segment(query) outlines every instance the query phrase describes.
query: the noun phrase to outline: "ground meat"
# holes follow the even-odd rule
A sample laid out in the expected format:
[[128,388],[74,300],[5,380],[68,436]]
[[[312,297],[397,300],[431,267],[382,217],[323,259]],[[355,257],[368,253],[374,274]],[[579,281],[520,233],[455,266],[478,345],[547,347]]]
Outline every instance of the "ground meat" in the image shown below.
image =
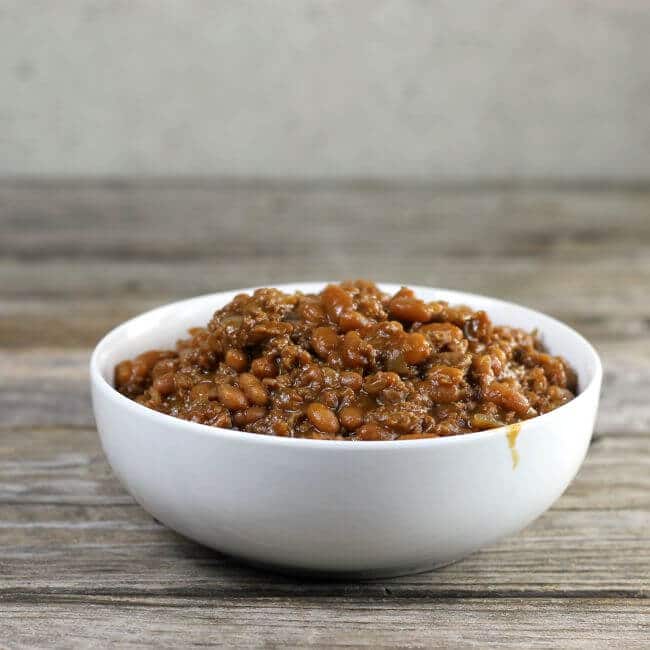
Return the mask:
[[270,288],[256,290],[252,296],[241,294],[215,314],[207,326],[190,329],[190,337],[177,343],[175,350],[151,350],[115,366],[115,386],[119,392],[145,406],[176,417],[209,425],[271,435],[319,439],[382,440],[423,438],[463,434],[519,422],[555,409],[575,397],[577,376],[564,359],[547,354],[536,334],[493,324],[485,312],[441,302],[423,302],[407,287],[390,297],[366,280],[329,285],[317,295],[289,294]]

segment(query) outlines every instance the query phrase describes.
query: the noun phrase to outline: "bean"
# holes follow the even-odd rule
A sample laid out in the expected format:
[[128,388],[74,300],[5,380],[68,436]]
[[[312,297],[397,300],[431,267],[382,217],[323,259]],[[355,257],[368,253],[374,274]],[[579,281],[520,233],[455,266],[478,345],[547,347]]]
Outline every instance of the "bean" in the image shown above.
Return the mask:
[[505,423],[492,416],[486,414],[480,413],[474,413],[471,419],[471,423],[473,427],[483,430],[484,429],[498,428],[499,427],[504,426]]
[[133,362],[126,360],[121,362],[116,366],[115,371],[115,375],[114,382],[117,388],[125,385],[129,383],[131,379],[133,367]]
[[428,359],[431,353],[431,346],[425,337],[419,333],[415,332],[406,334],[403,345],[403,355],[406,362],[412,364],[418,364],[423,362]]
[[529,413],[530,405],[526,396],[519,392],[515,387],[508,383],[504,382],[499,382],[493,381],[488,388],[486,392],[486,399],[487,399],[507,410],[513,411],[519,415],[526,415]]
[[426,322],[430,320],[434,313],[434,309],[420,299],[416,298],[412,290],[403,287],[389,302],[389,312],[392,317],[398,320],[408,322]]
[[559,386],[564,388],[567,384],[567,378],[564,365],[560,359],[541,352],[538,356],[538,361],[542,366],[546,376],[550,384]]
[[212,352],[219,356],[223,354],[224,348],[224,343],[219,335],[215,333],[211,333],[208,337],[206,343],[207,348]]
[[247,338],[248,344],[256,344],[273,337],[290,334],[294,327],[290,323],[269,321],[256,325],[252,330]]
[[153,382],[153,388],[158,391],[162,395],[166,395],[170,394],[174,392],[176,388],[175,383],[175,377],[173,372],[168,373],[156,376]]
[[340,382],[344,387],[349,388],[356,392],[357,392],[362,388],[363,378],[361,374],[351,371],[346,371],[341,373],[340,378]]
[[338,336],[335,331],[335,330],[330,327],[318,327],[313,330],[311,338],[311,345],[318,356],[322,359],[327,359],[330,353],[335,350],[338,344]]
[[243,316],[237,314],[233,314],[224,318],[221,323],[224,328],[227,335],[230,336],[234,335],[237,331],[242,325],[244,320]]
[[546,393],[549,387],[548,381],[542,368],[537,367],[530,370],[528,374],[527,381],[528,384],[533,391],[540,394]]
[[265,416],[267,412],[266,409],[260,406],[251,406],[239,411],[234,414],[233,419],[237,426],[245,426],[251,424]]
[[200,411],[196,412],[192,419],[195,421],[214,426],[225,428],[232,428],[232,423],[229,411],[215,402],[208,402],[202,406]]
[[346,332],[352,330],[358,330],[368,326],[369,322],[367,318],[362,314],[360,312],[352,310],[353,311],[346,311],[341,314],[339,321],[339,326],[342,331]]
[[432,323],[423,326],[418,329],[418,333],[424,335],[437,350],[441,350],[446,347],[453,346],[463,339],[463,331],[458,327],[450,323]]
[[316,323],[321,322],[325,320],[325,313],[319,305],[315,303],[305,303],[302,307],[301,312],[302,318],[307,321],[311,323]]
[[324,381],[323,373],[319,366],[313,363],[310,363],[304,367],[297,381],[297,385],[306,387],[309,386],[315,390],[319,390],[323,387]]
[[213,417],[210,423],[213,426],[229,429],[232,427],[232,422],[230,414],[227,410],[224,410],[219,413]]
[[461,400],[464,394],[465,389],[462,370],[458,368],[443,366],[439,366],[431,369],[428,374],[428,378],[423,384],[431,400],[436,403],[441,404],[448,404]]
[[192,401],[209,400],[217,398],[217,388],[212,381],[204,381],[194,385],[190,391],[190,397]]
[[363,411],[361,408],[354,406],[346,406],[339,413],[339,419],[342,425],[349,431],[353,431],[359,428],[363,422]]
[[192,345],[195,347],[205,347],[208,341],[210,335],[208,331],[203,328],[193,328],[191,334],[192,332]]
[[357,331],[351,330],[346,333],[344,337],[343,344],[341,348],[341,361],[346,368],[362,367],[368,365],[373,354],[372,347],[368,343],[363,340]]
[[356,432],[356,437],[360,440],[382,440],[386,439],[386,431],[376,423],[367,423],[358,428]]
[[257,357],[251,364],[251,372],[260,379],[267,378],[271,378],[276,376],[278,371],[274,362],[267,357]]
[[238,372],[243,372],[248,367],[248,356],[244,351],[237,349],[230,349],[226,351],[225,358],[224,360],[226,364]]
[[217,385],[216,394],[219,401],[227,408],[231,410],[240,410],[246,408],[248,405],[248,401],[244,393],[237,387],[224,383]]
[[160,359],[170,355],[170,354],[157,350],[151,350],[137,356],[134,361],[132,373],[134,378],[143,379],[147,376],[153,367]]
[[330,319],[336,322],[343,311],[354,309],[353,301],[349,293],[339,286],[335,285],[329,285],[321,292],[321,301]]
[[136,360],[142,361],[146,363],[150,369],[160,360],[174,357],[175,353],[171,351],[161,350],[150,350],[136,357]]
[[338,397],[335,391],[331,389],[323,389],[318,396],[318,401],[326,406],[331,409],[335,409],[338,407],[339,401]]
[[446,306],[444,310],[444,320],[449,321],[459,327],[463,327],[466,321],[474,316],[474,311],[469,307],[465,305],[459,305],[455,306]]
[[276,436],[283,437],[288,437],[292,435],[292,433],[287,423],[281,420],[277,420],[272,424],[272,428],[273,432]]
[[394,372],[379,371],[366,377],[363,383],[364,390],[370,395],[377,395],[386,388],[391,387],[398,386],[401,382],[399,375]]
[[313,426],[323,433],[334,434],[338,433],[340,425],[335,413],[324,405],[318,402],[312,402],[307,406],[306,413],[308,418]]
[[154,378],[160,375],[166,374],[175,371],[178,364],[177,359],[171,358],[167,359],[163,359],[157,362],[152,369],[151,372],[152,377]]
[[248,373],[244,373],[238,376],[239,387],[242,389],[247,399],[252,403],[259,406],[265,406],[269,401],[269,395],[267,389],[255,375]]
[[568,389],[557,386],[550,386],[548,393],[550,400],[554,407],[561,405],[573,399],[573,393]]

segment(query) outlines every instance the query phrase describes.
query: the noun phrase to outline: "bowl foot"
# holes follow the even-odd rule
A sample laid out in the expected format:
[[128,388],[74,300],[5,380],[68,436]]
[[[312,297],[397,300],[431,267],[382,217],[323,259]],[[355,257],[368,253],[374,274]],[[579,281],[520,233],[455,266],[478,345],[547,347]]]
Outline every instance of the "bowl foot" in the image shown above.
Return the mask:
[[313,580],[346,581],[367,581],[392,578],[429,572],[438,569],[454,564],[463,558],[459,558],[449,561],[428,563],[411,566],[395,567],[380,569],[348,570],[322,570],[287,566],[264,562],[241,557],[233,556],[234,559],[241,563],[262,571],[279,574],[284,576],[305,578]]

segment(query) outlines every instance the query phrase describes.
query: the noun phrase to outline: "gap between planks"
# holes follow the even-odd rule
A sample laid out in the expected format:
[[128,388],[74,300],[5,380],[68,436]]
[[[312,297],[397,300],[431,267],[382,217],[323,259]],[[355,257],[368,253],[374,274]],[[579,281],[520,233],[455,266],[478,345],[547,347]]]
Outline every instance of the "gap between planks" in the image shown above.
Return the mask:
[[[340,590],[328,588],[324,582],[319,589],[307,594],[301,593],[299,587],[294,599],[286,590],[275,593],[266,591],[261,595],[235,590],[213,590],[208,588],[121,590],[102,589],[92,590],[69,590],[48,587],[42,590],[14,589],[0,591],[0,603],[59,604],[83,603],[88,604],[106,604],[123,606],[202,607],[211,608],[218,602],[229,599],[229,607],[245,609],[266,602],[269,607],[278,605],[278,601],[285,600],[295,606],[295,599],[321,605],[330,598],[336,607],[363,602],[370,607],[374,601],[383,605],[392,600],[400,603],[437,602],[443,601],[448,602],[458,601],[468,605],[471,601],[494,600],[550,600],[554,601],[581,600],[628,600],[646,602],[650,605],[650,591],[604,590],[578,590],[558,592],[534,590],[464,590],[460,589],[438,590],[412,590],[373,584],[358,583],[342,584]],[[369,587],[356,595],[349,593],[351,587]]]

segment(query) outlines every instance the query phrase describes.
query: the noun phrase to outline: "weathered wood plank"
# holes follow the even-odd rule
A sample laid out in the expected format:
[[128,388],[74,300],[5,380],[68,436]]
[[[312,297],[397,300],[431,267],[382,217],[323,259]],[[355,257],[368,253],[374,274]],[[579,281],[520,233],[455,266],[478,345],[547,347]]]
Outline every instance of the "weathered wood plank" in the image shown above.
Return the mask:
[[[92,427],[94,423],[91,410],[88,382],[88,367],[89,351],[84,349],[44,348],[4,349],[0,347],[0,427]],[[614,341],[599,343],[598,348],[605,364],[605,374],[597,429],[597,433],[628,432],[646,433],[650,431],[650,405],[647,388],[650,383],[650,338],[636,340],[633,344]]]
[[131,596],[227,597],[299,595],[313,597],[354,595],[376,597],[387,591],[394,597],[407,598],[538,596],[543,595],[574,597],[615,596],[650,597],[650,516],[647,511],[550,511],[520,534],[497,543],[452,566],[429,573],[386,580],[356,583],[304,580],[260,572],[185,539],[162,527],[137,506],[20,506],[0,505],[1,524],[0,528],[2,576],[0,583],[0,600],[41,593]]
[[1,431],[0,436],[0,503],[21,504],[47,503],[76,504],[132,504],[133,500],[128,496],[117,482],[104,458],[96,432],[85,430],[43,430],[37,431],[20,430],[16,431]]
[[502,255],[558,257],[601,256],[603,249],[629,257],[631,251],[642,251],[650,244],[650,189],[634,191],[611,189],[607,192],[585,190],[504,187],[452,188],[386,184],[281,184],[188,182],[165,183],[137,182],[125,183],[1,183],[0,188],[0,216],[3,233],[0,254],[39,261],[49,257],[92,260],[101,257],[126,260],[195,259],[200,256],[229,258],[230,262],[262,253],[277,259],[291,257],[304,245],[318,252],[328,251],[341,260],[360,251],[388,250],[398,258],[433,258],[444,252],[455,256]]
[[89,351],[72,350],[60,351],[53,354],[47,350],[28,350],[17,353],[0,349],[0,427],[59,426],[93,426],[88,379]]
[[430,602],[420,599],[411,600],[338,598],[317,600],[288,597],[281,599],[214,600],[210,599],[75,598],[47,595],[20,602],[5,602],[0,610],[0,622],[8,648],[35,647],[105,647],[112,644],[173,648],[197,645],[236,647],[364,647],[381,648],[518,647],[584,649],[621,647],[646,649],[650,625],[650,600],[598,599],[443,599]]

